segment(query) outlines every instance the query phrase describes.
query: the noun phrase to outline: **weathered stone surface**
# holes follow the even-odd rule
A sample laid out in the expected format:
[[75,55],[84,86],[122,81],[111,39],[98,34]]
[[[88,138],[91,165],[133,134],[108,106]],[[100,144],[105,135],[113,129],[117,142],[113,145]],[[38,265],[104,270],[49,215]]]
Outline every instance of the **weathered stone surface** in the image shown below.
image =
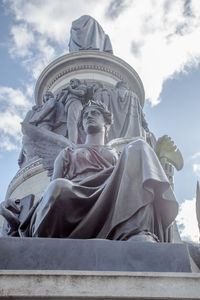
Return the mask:
[[26,299],[47,299],[56,300],[67,299],[65,300],[74,299],[78,300],[81,299],[118,299],[122,300],[127,299],[151,299],[186,300],[190,299],[195,300],[200,299],[200,274],[180,273],[154,273],[150,272],[146,273],[136,272],[113,272],[71,271],[39,271],[35,270],[31,271],[21,271],[5,270],[0,272],[0,299],[15,299],[19,300]]
[[115,241],[95,239],[91,240],[71,239],[27,238],[11,238],[0,238],[0,269],[15,270],[80,270],[103,271],[129,271],[176,272],[191,272],[187,246],[179,244],[161,243],[152,243],[124,241]]

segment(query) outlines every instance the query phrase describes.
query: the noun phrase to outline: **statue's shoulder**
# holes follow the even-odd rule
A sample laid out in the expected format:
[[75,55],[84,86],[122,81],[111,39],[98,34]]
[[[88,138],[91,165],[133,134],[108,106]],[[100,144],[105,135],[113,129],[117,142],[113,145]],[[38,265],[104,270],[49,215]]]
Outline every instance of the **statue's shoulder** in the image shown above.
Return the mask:
[[88,88],[86,84],[82,83],[77,87],[77,89],[81,89],[87,91]]

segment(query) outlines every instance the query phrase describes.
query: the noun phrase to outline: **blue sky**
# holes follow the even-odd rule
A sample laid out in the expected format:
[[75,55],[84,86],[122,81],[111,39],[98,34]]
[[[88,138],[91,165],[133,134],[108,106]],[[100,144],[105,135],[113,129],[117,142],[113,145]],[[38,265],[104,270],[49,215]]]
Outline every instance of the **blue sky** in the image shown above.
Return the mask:
[[3,0],[0,4],[0,53],[1,61],[0,84],[0,134],[1,138],[0,149],[1,180],[0,191],[0,202],[4,199],[7,187],[12,178],[18,170],[17,162],[21,141],[20,124],[26,112],[34,103],[34,87],[41,72],[51,61],[68,52],[68,44],[71,22],[84,14],[88,14],[96,18],[110,37],[115,55],[125,60],[137,71],[143,82],[146,95],[146,101],[144,110],[150,129],[158,138],[165,134],[169,135],[181,151],[185,162],[184,169],[175,173],[175,193],[180,205],[179,223],[183,223],[182,228],[184,237],[197,241],[198,233],[195,217],[194,202],[196,183],[200,176],[200,141],[199,137],[200,119],[200,83],[200,4],[199,0],[103,0],[99,1],[91,0],[76,0],[72,1],[56,0]]

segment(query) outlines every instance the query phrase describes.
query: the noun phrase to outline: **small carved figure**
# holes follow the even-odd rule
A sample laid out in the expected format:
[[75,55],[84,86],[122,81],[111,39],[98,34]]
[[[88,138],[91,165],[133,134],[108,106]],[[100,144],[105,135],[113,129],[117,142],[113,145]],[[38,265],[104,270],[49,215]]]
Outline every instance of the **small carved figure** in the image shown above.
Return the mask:
[[112,46],[108,35],[104,33],[104,32],[102,28],[98,22],[93,18],[92,17],[87,15],[83,15],[78,19],[72,22],[71,32],[69,44],[69,52],[72,52],[82,50],[96,50],[108,52],[113,53]]
[[109,131],[108,140],[112,140],[113,138],[117,138],[122,137],[129,138],[139,136],[145,136],[145,132],[149,132],[148,125],[145,119],[138,97],[135,93],[128,89],[128,87],[126,83],[120,80],[116,85],[114,89],[111,90],[109,104],[108,106],[111,111],[113,115],[114,122]]
[[81,83],[79,79],[74,78],[70,80],[70,85],[64,89],[58,94],[57,99],[65,104],[65,109],[67,121],[67,127],[68,137],[70,141],[76,144],[78,140],[78,127],[77,127],[80,114],[84,104],[86,103],[87,87],[86,85]]
[[40,111],[37,116],[34,115],[29,122],[29,123],[34,125],[51,131],[52,130],[53,130],[55,122],[56,110],[56,102],[57,102],[52,92],[48,91],[44,94],[43,99],[43,101],[44,103]]
[[[111,124],[112,118],[111,114],[102,103],[90,102],[81,112],[80,122],[86,133],[86,141],[84,145],[68,146],[60,152],[54,164],[53,179],[40,200],[31,210],[25,221],[18,228],[19,236],[70,238],[101,238],[115,240],[131,240],[156,242],[157,240],[166,241],[165,232],[176,217],[178,206],[165,174],[159,162],[155,153],[147,143],[140,139],[126,146],[119,158],[115,150],[104,144],[105,128]],[[29,125],[26,130],[31,129],[41,133],[36,127]],[[5,216],[5,209],[3,215]]]
[[[23,135],[22,144],[22,148],[20,152],[18,160],[18,164],[20,168],[28,161],[34,157],[35,157],[35,152],[33,151],[32,142],[27,136]],[[41,105],[34,105],[31,110],[27,112],[27,113],[23,121],[24,122],[29,123],[32,119],[33,118],[37,118],[38,114],[40,111],[42,107]],[[29,146],[30,143],[30,148]]]
[[93,97],[94,101],[101,102],[103,103],[109,108],[110,95],[108,89],[105,88],[102,83],[98,82],[97,82],[93,84]]

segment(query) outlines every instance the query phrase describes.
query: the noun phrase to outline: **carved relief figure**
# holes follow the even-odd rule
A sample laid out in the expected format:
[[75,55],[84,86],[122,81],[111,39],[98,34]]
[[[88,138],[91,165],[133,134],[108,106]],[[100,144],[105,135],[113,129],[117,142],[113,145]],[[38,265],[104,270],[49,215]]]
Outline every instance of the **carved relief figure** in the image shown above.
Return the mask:
[[104,87],[102,83],[98,82],[97,82],[93,84],[93,97],[94,101],[102,102],[103,103],[108,107],[109,107],[110,98],[110,94],[109,89]]
[[[34,157],[35,157],[35,153],[33,147],[31,139],[27,136],[23,135],[22,144],[22,148],[20,152],[18,160],[18,164],[20,168],[28,161]],[[27,112],[23,122],[25,122],[29,123],[32,119],[33,118],[37,118],[38,114],[40,111],[42,107],[41,105],[34,105],[31,110]]]
[[39,113],[38,114],[33,116],[29,121],[29,123],[48,130],[53,130],[55,122],[56,112],[56,100],[54,97],[53,93],[49,91],[48,91],[44,94],[43,99],[43,101],[44,103]]
[[129,137],[143,136],[145,135],[145,131],[149,132],[147,123],[145,120],[143,112],[138,97],[135,93],[128,89],[127,84],[122,81],[117,83],[115,88],[111,90],[111,92],[109,104],[109,108],[113,115],[114,122],[110,129],[108,139],[110,140],[114,138],[124,137],[131,138]]
[[[86,141],[84,145],[69,146],[60,152],[54,164],[53,179],[40,200],[32,209],[24,222],[17,227],[18,234],[22,236],[68,238],[100,238],[116,240],[135,240],[156,242],[157,240],[166,241],[165,232],[176,216],[178,207],[166,176],[153,150],[147,143],[140,139],[126,146],[119,158],[115,150],[104,144],[105,128],[111,124],[112,120],[111,114],[102,103],[91,102],[82,109],[80,122],[86,133]],[[5,206],[2,215],[6,216]]]
[[86,85],[81,83],[79,79],[74,78],[70,80],[70,85],[66,88],[61,91],[58,95],[57,98],[65,104],[65,109],[67,121],[67,127],[68,137],[70,141],[76,144],[78,139],[78,128],[77,126],[80,113],[86,101],[87,90],[87,86]]

